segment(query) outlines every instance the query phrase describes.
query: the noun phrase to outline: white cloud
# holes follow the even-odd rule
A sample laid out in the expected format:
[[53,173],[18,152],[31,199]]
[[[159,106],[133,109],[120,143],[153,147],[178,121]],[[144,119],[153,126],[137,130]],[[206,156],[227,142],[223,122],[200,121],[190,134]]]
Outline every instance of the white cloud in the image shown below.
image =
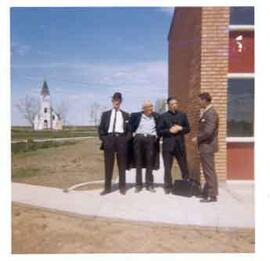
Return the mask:
[[14,55],[24,56],[31,50],[31,46],[23,44],[15,43],[13,43],[11,47],[11,54]]

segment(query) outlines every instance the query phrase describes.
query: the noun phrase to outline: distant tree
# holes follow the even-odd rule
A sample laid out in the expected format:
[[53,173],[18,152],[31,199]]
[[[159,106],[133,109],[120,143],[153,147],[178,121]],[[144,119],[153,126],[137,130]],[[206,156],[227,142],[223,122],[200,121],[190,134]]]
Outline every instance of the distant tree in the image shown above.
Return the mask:
[[166,99],[164,98],[158,98],[155,103],[155,111],[158,113],[164,113],[166,110]]
[[91,104],[90,109],[90,120],[94,125],[95,126],[97,127],[99,124],[102,112],[105,108],[105,107],[101,105],[96,102],[95,102]]
[[68,102],[62,101],[60,102],[62,103],[57,104],[56,107],[56,112],[60,117],[63,121],[64,122],[66,122],[67,117],[68,113],[69,107],[67,103]]
[[34,129],[34,120],[39,110],[39,103],[37,99],[33,97],[27,95],[23,98],[22,98],[17,102],[16,107],[25,119],[26,119],[33,129]]

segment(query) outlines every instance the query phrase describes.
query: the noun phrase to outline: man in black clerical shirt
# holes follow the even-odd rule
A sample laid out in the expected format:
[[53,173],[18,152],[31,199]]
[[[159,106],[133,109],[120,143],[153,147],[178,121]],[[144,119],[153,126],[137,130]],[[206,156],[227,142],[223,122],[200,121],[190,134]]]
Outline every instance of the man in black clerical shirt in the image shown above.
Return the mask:
[[164,180],[164,189],[166,194],[172,193],[172,179],[171,172],[174,156],[176,159],[182,174],[182,179],[189,180],[189,173],[187,165],[186,155],[185,142],[184,135],[190,132],[190,128],[188,120],[186,114],[178,109],[178,102],[176,98],[170,97],[167,101],[168,106],[169,110],[163,114],[161,116],[159,121],[157,130],[159,135],[163,137],[162,153],[163,157],[165,171]]

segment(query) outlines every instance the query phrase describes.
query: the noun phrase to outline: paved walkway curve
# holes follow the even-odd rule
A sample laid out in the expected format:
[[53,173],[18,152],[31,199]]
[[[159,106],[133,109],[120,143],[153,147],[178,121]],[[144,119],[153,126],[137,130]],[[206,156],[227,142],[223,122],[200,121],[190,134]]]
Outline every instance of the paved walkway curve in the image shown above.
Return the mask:
[[250,182],[241,182],[220,184],[219,193],[219,200],[215,203],[200,203],[198,197],[187,198],[174,195],[165,195],[162,188],[164,168],[161,160],[161,167],[158,171],[154,171],[154,177],[155,183],[161,185],[156,187],[156,193],[152,193],[144,190],[139,193],[134,193],[135,174],[135,170],[128,171],[126,180],[130,187],[126,195],[121,195],[117,189],[117,184],[113,184],[115,189],[112,193],[100,197],[100,190],[84,191],[71,191],[65,194],[64,189],[15,183],[12,184],[12,201],[45,208],[69,212],[89,216],[116,218],[135,221],[143,221],[185,225],[232,228],[254,228],[254,184]]
[[[174,195],[165,195],[161,186],[156,188],[156,193],[152,193],[144,190],[139,193],[134,193],[134,186],[128,190],[126,195],[121,195],[118,190],[104,196],[100,196],[100,190],[86,191],[72,191],[66,194],[63,189],[14,183],[12,185],[12,201],[41,207],[89,216],[116,218],[135,221],[142,221],[164,223],[183,225],[189,225],[213,227],[236,228],[254,228],[253,183],[223,184],[220,188],[220,194],[218,203],[200,203],[196,197],[186,198]],[[134,179],[134,173],[130,172],[128,180]]]

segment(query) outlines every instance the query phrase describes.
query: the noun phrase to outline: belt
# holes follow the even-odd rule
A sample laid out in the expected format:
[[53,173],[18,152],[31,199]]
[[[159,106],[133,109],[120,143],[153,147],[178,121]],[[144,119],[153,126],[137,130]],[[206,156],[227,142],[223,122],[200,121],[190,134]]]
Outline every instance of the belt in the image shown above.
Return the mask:
[[108,133],[108,136],[117,136],[115,137],[121,136],[125,136],[125,134],[123,133]]
[[156,138],[156,135],[146,134],[136,134],[135,137],[138,136],[150,138]]

